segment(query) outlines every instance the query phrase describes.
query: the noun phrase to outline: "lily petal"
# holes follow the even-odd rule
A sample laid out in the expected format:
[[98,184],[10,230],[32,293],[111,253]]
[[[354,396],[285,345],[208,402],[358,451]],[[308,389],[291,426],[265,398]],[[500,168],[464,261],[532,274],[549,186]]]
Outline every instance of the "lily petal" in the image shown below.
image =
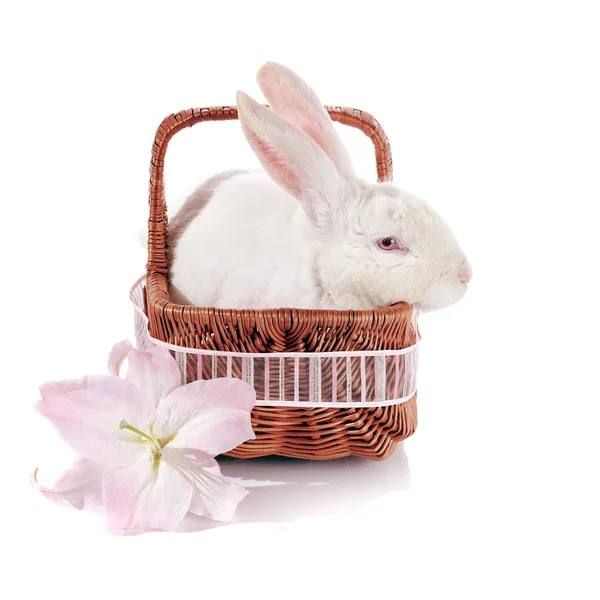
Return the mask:
[[239,504],[248,494],[247,490],[230,479],[222,475],[218,464],[214,459],[210,459],[206,454],[183,448],[170,448],[166,447],[164,453],[164,459],[177,467],[193,487],[193,491],[189,511],[195,514],[219,521],[231,521]]
[[109,355],[108,362],[108,370],[111,375],[119,376],[120,370],[123,363],[132,349],[131,343],[127,340],[124,340],[113,347]]
[[129,382],[113,376],[90,376],[75,380],[47,383],[40,387],[42,399],[36,405],[37,410],[51,421],[66,442],[81,455],[96,462],[113,467],[121,467],[135,462],[145,451],[143,445],[135,442],[130,432],[119,428],[120,420],[126,420],[131,426],[144,430],[154,416],[149,401],[136,386]]
[[162,400],[158,408],[154,429],[157,438],[164,441],[168,440],[168,446],[176,448],[194,448],[215,456],[232,449],[247,440],[255,438],[250,419],[250,412],[256,401],[256,395],[252,387],[240,380],[229,378],[196,381],[178,388]]
[[66,471],[56,482],[52,489],[40,485],[37,480],[37,469],[33,476],[33,481],[36,488],[49,499],[55,501],[66,501],[79,510],[85,508],[98,507],[102,505],[102,476],[105,469],[103,465],[82,457],[78,457],[70,470]]
[[125,379],[135,384],[151,401],[155,409],[160,401],[173,390],[182,384],[181,374],[176,362],[167,350],[158,346],[147,351],[131,350],[128,356],[129,365]]
[[192,496],[192,485],[178,470],[163,459],[156,466],[149,456],[145,456],[132,466],[105,472],[103,480],[103,503],[110,531],[117,532],[132,530],[160,530],[173,531],[183,519],[189,508]]

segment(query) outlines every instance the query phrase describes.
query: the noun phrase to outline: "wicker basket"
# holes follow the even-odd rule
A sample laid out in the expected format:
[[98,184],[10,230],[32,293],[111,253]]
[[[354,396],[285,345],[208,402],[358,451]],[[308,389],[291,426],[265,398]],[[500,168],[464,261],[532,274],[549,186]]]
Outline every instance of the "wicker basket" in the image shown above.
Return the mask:
[[[293,308],[262,310],[230,310],[180,305],[169,302],[168,275],[169,270],[168,229],[163,178],[165,154],[170,139],[178,131],[204,121],[237,119],[237,109],[231,106],[187,110],[169,116],[159,126],[153,146],[150,174],[150,205],[147,273],[143,304],[147,317],[149,334],[154,340],[184,348],[235,353],[280,353],[333,353],[400,350],[414,346],[417,340],[413,308],[405,304],[369,311],[306,310]],[[339,408],[290,406],[256,406],[252,414],[252,423],[257,437],[230,451],[229,456],[243,458],[276,455],[306,459],[333,459],[352,455],[377,460],[390,457],[399,441],[413,434],[417,424],[416,397],[416,391],[400,404]],[[327,107],[332,120],[358,128],[370,137],[375,147],[378,181],[392,180],[391,150],[385,133],[375,119],[366,112],[340,107]],[[268,368],[252,374],[256,390],[284,373]],[[189,381],[203,377],[202,368],[191,362],[192,355],[184,355],[184,378]],[[330,372],[319,383],[322,389],[336,397],[338,380]],[[372,385],[362,381],[362,396],[372,393]],[[281,390],[288,384],[281,382]],[[232,375],[242,377],[239,371]]]

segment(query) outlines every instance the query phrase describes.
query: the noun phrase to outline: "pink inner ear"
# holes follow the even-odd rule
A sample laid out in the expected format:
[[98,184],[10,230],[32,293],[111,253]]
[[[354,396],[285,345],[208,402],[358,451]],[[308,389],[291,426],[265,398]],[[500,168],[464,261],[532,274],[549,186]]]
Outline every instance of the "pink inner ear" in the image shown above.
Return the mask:
[[298,108],[296,110],[286,108],[289,106],[301,107],[302,103],[295,95],[284,88],[278,86],[272,87],[271,80],[267,77],[261,78],[261,86],[266,97],[270,98],[274,109],[291,124],[298,128],[314,140],[331,160],[335,163],[335,157],[325,135],[316,122],[315,118],[309,111]]
[[299,179],[288,165],[277,155],[276,151],[263,140],[255,133],[248,128],[245,128],[246,135],[249,139],[250,143],[259,156],[264,162],[263,164],[280,184],[295,197],[299,198],[301,194],[301,188]]
[[330,159],[335,163],[335,158],[332,151],[327,142],[326,138],[323,134],[322,130],[318,127],[316,123],[305,122],[303,129],[307,135],[309,135],[321,148]]

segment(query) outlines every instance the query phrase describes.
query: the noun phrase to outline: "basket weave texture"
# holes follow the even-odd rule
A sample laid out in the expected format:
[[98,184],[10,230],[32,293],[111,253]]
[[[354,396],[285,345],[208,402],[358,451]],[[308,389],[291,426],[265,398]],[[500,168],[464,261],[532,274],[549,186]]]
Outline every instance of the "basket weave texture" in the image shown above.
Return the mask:
[[[254,353],[277,352],[323,352],[403,349],[414,344],[417,337],[412,320],[413,307],[403,304],[370,311],[348,311],[295,309],[241,310],[208,308],[176,304],[169,301],[168,275],[169,271],[168,226],[164,187],[164,163],[167,146],[173,135],[182,129],[204,121],[237,119],[237,109],[233,106],[185,110],[167,117],[158,128],[153,146],[150,170],[150,205],[146,294],[146,309],[151,337],[174,345],[200,349]],[[337,408],[312,408],[257,406],[252,413],[252,424],[257,437],[228,452],[231,457],[245,458],[273,455],[316,460],[356,456],[377,460],[385,459],[392,454],[398,442],[414,433],[417,424],[416,395],[402,404],[379,407]],[[391,150],[386,135],[375,119],[366,112],[342,107],[326,107],[333,120],[360,129],[372,140],[375,150],[378,181],[389,181],[392,176]],[[322,386],[331,388],[331,381],[323,381]]]

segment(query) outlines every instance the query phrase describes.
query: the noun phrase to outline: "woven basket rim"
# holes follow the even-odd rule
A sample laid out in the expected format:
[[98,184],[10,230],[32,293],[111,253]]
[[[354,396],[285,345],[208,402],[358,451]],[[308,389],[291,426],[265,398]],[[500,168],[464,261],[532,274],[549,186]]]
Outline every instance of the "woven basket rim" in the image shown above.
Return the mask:
[[[402,354],[412,350],[418,346],[420,342],[419,334],[417,339],[413,345],[394,350],[350,351],[335,351],[329,352],[325,351],[305,352],[243,352],[211,350],[186,346],[181,346],[177,344],[167,342],[151,336],[148,329],[149,323],[149,319],[146,313],[141,306],[138,307],[134,299],[135,294],[138,289],[145,290],[145,285],[147,278],[145,273],[131,286],[129,295],[135,311],[139,311],[145,323],[146,331],[152,343],[160,345],[176,351],[188,351],[192,353],[212,355],[251,356],[264,356],[277,357],[282,356],[291,357],[300,356],[304,357],[310,354],[317,356],[327,355],[328,356],[340,356],[364,354],[366,353],[372,356],[380,356],[388,354]],[[166,306],[175,306],[189,308],[191,305],[170,304]],[[308,312],[326,312],[319,309],[304,309]],[[406,303],[400,303],[388,308],[395,308]],[[292,310],[304,310],[302,309],[277,309],[281,311]],[[238,311],[239,312],[252,312],[247,309]],[[413,326],[415,326],[415,315],[413,312]],[[405,305],[408,307],[414,310],[413,305]],[[223,311],[227,312],[227,309],[217,309]],[[257,308],[256,312],[260,312]]]
[[[414,307],[408,303],[402,302],[389,306],[373,309],[354,310],[344,309],[315,309],[287,307],[264,309],[234,309],[210,307],[203,307],[185,304],[180,304],[156,297],[163,295],[155,290],[153,294],[147,294],[147,302],[155,308],[165,311],[170,311],[183,314],[187,312],[199,316],[235,317],[240,318],[285,318],[290,316],[312,318],[316,320],[324,320],[331,315],[352,317],[354,322],[371,322],[379,317],[399,313],[412,312]],[[167,278],[163,274],[153,273],[150,277],[160,277],[164,279],[168,289],[170,289]]]

